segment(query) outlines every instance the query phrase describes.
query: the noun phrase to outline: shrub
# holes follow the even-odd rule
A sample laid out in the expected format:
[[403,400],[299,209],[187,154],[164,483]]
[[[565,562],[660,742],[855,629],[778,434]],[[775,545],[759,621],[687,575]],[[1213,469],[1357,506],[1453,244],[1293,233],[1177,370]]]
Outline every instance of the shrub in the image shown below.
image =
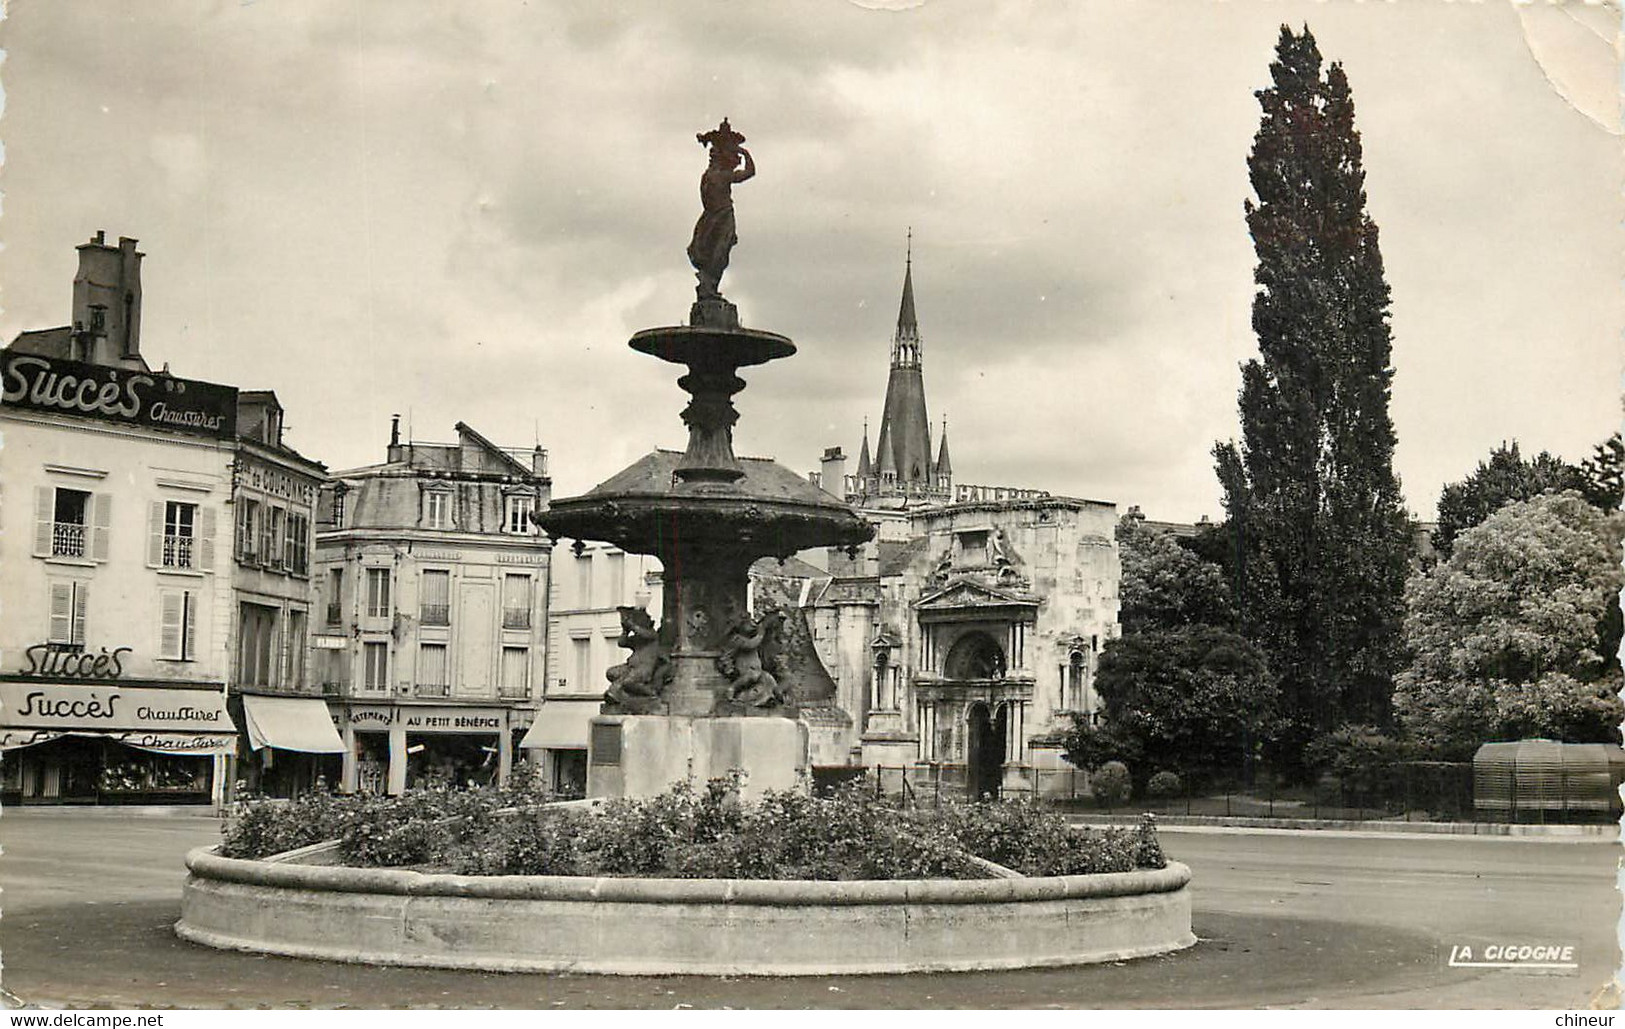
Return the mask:
[[431,866],[484,875],[615,875],[663,877],[842,880],[861,879],[976,878],[987,875],[968,855],[975,855],[1029,875],[1086,874],[1162,866],[1153,826],[1081,832],[1032,801],[954,805],[935,810],[906,811],[856,785],[823,797],[768,791],[759,801],[743,803],[738,776],[710,781],[700,792],[683,782],[655,798],[614,800],[595,810],[512,804],[512,791],[428,789],[396,797],[317,797],[286,804],[250,804],[227,832],[226,850],[231,856],[258,857],[336,837],[345,861],[358,866]]
[[1183,784],[1178,774],[1171,771],[1159,771],[1151,777],[1147,785],[1147,793],[1154,798],[1167,798],[1177,796],[1183,791]]
[[289,801],[275,801],[249,796],[240,799],[224,832],[220,852],[224,857],[257,859],[337,838],[346,832],[354,815],[353,798],[339,797],[324,793],[314,793]]
[[1098,803],[1108,807],[1114,807],[1128,800],[1131,789],[1131,781],[1128,768],[1120,761],[1109,761],[1096,770],[1091,779],[1091,792]]

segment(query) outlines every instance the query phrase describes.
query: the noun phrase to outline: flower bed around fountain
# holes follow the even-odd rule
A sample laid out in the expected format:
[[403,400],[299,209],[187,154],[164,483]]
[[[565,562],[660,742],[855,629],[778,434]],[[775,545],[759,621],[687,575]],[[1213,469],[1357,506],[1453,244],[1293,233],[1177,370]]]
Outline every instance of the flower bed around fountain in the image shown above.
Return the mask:
[[[1060,820],[1027,805],[983,805],[912,814],[855,793],[832,800],[773,794],[757,805],[740,805],[728,784],[713,784],[700,795],[684,789],[642,802],[611,802],[595,814],[565,805],[516,812],[495,807],[511,795],[316,803],[344,837],[259,859],[222,856],[293,841],[285,829],[297,816],[240,819],[225,847],[192,851],[178,934],[197,943],[230,949],[354,962],[510,971],[572,971],[619,974],[830,974],[1009,968],[1086,963],[1161,953],[1191,945],[1189,869],[1163,859],[1152,828],[1055,833]],[[595,868],[597,875],[458,874],[431,869]],[[993,863],[986,855],[1042,873],[1078,866],[1123,869],[1085,874],[1025,875]],[[346,859],[411,863],[431,871],[345,866]]]

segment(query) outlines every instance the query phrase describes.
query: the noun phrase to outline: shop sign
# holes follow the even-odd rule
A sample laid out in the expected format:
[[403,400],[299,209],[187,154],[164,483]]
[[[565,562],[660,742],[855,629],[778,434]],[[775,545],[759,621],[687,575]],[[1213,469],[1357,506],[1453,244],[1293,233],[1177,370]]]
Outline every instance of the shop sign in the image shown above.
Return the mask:
[[496,732],[505,728],[504,714],[457,708],[414,708],[403,711],[405,725],[408,730],[454,732]]
[[142,731],[112,731],[101,733],[91,733],[46,729],[25,729],[21,730],[0,730],[0,750],[26,747],[70,736],[76,736],[106,739],[143,749],[169,754],[228,754],[236,751],[236,733],[198,733]]
[[117,647],[110,651],[103,646],[97,654],[87,651],[65,649],[56,644],[40,643],[26,648],[24,653],[27,664],[20,674],[45,677],[108,680],[118,679],[123,673],[123,655],[133,652],[133,648],[126,646]]
[[387,728],[395,724],[397,709],[392,707],[359,707],[349,709],[349,723],[352,727],[361,728]]
[[182,730],[222,730],[231,727],[220,693],[198,690],[71,685],[11,681],[0,683],[0,727],[19,728]]
[[345,650],[348,645],[348,637],[317,635],[312,637],[313,646],[317,649],[332,650]]
[[68,413],[105,421],[153,427],[229,440],[235,436],[237,388],[165,375],[154,375],[37,355],[5,353],[0,371],[0,395],[7,406],[57,413]]

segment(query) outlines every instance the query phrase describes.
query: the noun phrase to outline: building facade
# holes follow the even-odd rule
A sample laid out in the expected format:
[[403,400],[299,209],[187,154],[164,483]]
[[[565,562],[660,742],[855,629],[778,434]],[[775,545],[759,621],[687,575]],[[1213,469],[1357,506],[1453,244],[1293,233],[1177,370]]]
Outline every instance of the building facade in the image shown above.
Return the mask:
[[141,260],[134,238],[111,245],[99,234],[80,247],[70,326],[21,333],[0,355],[0,483],[4,483],[6,528],[0,538],[0,793],[5,803],[220,803],[236,736],[225,708],[234,604],[228,538],[238,396],[235,388],[151,371],[140,352]]
[[554,554],[550,566],[545,680],[534,730],[522,741],[528,759],[540,765],[543,782],[561,796],[585,795],[588,721],[599,712],[607,686],[606,670],[625,661],[628,652],[616,644],[622,630],[618,608],[629,605],[649,612],[657,621],[661,610],[661,565],[655,557],[627,553],[608,544],[583,542]]
[[315,596],[314,527],[317,497],[327,475],[323,465],[298,453],[283,440],[283,408],[272,390],[239,392],[231,500],[232,659],[229,681],[230,709],[241,730],[236,778],[257,794],[285,797],[340,781],[342,744],[316,681],[306,672]]
[[854,551],[808,555],[829,577],[817,587],[811,618],[815,645],[837,688],[838,705],[852,716],[852,762],[868,767],[883,780],[903,778],[976,796],[1071,786],[1055,739],[1076,711],[1091,717],[1100,705],[1092,684],[1100,650],[1117,632],[1119,561],[1115,539],[1116,507],[1111,503],[1051,496],[1048,491],[955,482],[945,427],[933,454],[925,396],[923,357],[910,260],[907,264],[877,447],[871,454],[866,427],[855,474],[847,475],[841,448],[826,449],[814,481],[846,500],[877,529],[873,541]]
[[456,425],[456,443],[401,442],[396,419],[384,463],[332,474],[318,504],[314,569],[317,601],[306,670],[336,713],[344,746],[340,784],[346,790],[395,793],[427,783],[505,782],[511,772],[516,741],[532,723],[546,666],[547,583],[552,545],[533,524],[531,514],[547,505],[551,487],[544,450],[518,451],[498,447],[463,422]]

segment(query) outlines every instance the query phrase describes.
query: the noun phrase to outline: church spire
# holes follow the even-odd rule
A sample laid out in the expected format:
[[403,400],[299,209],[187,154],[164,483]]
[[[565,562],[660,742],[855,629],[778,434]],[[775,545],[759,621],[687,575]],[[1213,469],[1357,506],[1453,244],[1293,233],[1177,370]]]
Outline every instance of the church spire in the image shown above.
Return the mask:
[[942,423],[942,428],[939,451],[934,470],[935,475],[939,481],[950,478],[952,473],[951,464],[949,453],[946,416]]
[[933,484],[933,467],[928,416],[920,360],[920,343],[912,281],[911,229],[897,329],[892,342],[891,364],[872,472],[880,481],[882,491],[892,488],[931,488]]
[[857,465],[856,476],[861,482],[868,479],[872,473],[872,464],[868,434],[867,418],[865,417],[862,442]]
[[891,361],[892,367],[920,367],[921,338],[919,334],[912,281],[912,231],[909,227],[904,282],[897,325],[892,344]]

